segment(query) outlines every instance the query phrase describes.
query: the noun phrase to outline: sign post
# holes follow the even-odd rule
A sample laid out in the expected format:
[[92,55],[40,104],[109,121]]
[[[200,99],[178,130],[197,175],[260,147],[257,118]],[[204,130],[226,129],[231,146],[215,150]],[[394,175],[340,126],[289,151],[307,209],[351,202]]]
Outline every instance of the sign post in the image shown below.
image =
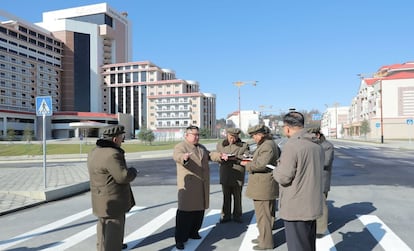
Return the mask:
[[53,112],[52,105],[52,100],[50,96],[37,96],[36,99],[36,115],[38,116],[42,116],[42,129],[43,149],[43,167],[44,185],[44,189],[48,188],[47,187],[46,168],[46,116],[52,116]]
[[[406,124],[409,126],[414,124],[414,120],[411,118],[410,118],[406,120]],[[409,144],[411,144],[411,137],[410,130],[408,130],[409,138]]]

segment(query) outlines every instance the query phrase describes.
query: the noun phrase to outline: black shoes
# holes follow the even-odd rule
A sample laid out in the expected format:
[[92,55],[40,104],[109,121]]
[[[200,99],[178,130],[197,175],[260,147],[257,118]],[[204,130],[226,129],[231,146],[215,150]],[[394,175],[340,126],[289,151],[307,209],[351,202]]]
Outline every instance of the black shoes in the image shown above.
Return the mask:
[[122,244],[122,249],[126,249],[128,247],[127,244]]
[[176,249],[183,250],[184,248],[184,243],[180,242],[179,242],[177,243],[176,244]]

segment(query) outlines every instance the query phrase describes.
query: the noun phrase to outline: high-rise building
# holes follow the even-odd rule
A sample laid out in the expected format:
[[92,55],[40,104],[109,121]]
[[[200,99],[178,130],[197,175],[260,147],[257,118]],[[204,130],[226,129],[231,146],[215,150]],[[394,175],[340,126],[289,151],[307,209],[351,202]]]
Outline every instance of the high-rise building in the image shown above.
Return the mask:
[[63,44],[60,40],[54,37],[49,31],[37,26],[26,22],[3,11],[0,11],[0,16],[11,20],[0,23],[0,109],[1,113],[0,120],[0,136],[5,136],[10,128],[18,135],[22,135],[25,130],[36,132],[37,128],[36,123],[36,96],[50,96],[53,100],[51,109],[58,112],[61,108],[61,89],[60,89],[62,66]]
[[216,98],[214,94],[202,93],[199,90],[199,84],[195,81],[177,79],[174,71],[167,69],[163,69],[148,61],[142,61],[140,62],[132,62],[117,64],[110,64],[102,66],[102,73],[104,77],[104,111],[111,113],[122,113],[129,114],[133,117],[132,126],[135,130],[145,128],[153,130],[157,135],[158,138],[173,139],[181,138],[183,134],[183,130],[190,125],[196,125],[209,130],[210,134],[215,131],[216,118]]
[[132,29],[126,13],[120,13],[111,8],[105,3],[97,4],[53,11],[43,12],[43,22],[36,24],[50,31],[55,37],[60,39],[64,44],[62,83],[62,92],[61,111],[104,112],[103,108],[104,106],[101,70],[101,66],[106,64],[128,62],[132,60]]

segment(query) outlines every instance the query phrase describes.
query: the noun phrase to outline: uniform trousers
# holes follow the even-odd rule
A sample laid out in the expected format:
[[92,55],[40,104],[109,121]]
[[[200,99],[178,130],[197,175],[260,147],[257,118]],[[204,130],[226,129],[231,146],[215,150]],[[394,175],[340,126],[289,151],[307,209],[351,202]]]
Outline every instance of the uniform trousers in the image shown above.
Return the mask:
[[229,220],[231,219],[232,196],[234,201],[233,214],[233,219],[241,218],[242,214],[242,186],[236,185],[232,186],[222,185],[223,198],[222,215],[222,219]]
[[316,220],[308,221],[288,221],[284,221],[286,241],[289,251],[315,251],[316,249],[315,245],[316,241]]
[[125,218],[125,214],[119,216],[110,218],[104,217],[99,217],[97,225],[97,251],[118,251],[122,250],[124,234]]
[[318,218],[316,222],[317,228],[316,233],[319,234],[323,234],[327,231],[328,221],[328,209],[326,201],[327,196],[327,192],[325,192],[323,198],[323,215],[319,218]]
[[183,211],[178,209],[176,214],[176,218],[175,239],[176,243],[183,243],[185,242],[191,237],[197,236],[200,229],[201,228],[204,216],[204,210],[194,211]]
[[275,212],[275,205],[274,200],[254,200],[254,206],[257,224],[258,232],[259,230],[258,243],[259,247],[263,248],[272,249],[274,246],[272,230],[275,217],[274,218]]

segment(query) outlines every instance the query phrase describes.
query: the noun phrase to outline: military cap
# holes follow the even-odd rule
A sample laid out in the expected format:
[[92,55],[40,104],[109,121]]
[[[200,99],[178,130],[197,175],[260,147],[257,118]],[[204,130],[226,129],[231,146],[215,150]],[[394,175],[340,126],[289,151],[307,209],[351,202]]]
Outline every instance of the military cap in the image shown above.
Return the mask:
[[126,133],[125,132],[125,127],[122,125],[112,125],[105,127],[103,131],[103,136],[107,138],[110,137],[114,137],[118,135]]
[[251,127],[248,129],[248,133],[249,135],[253,135],[259,133],[268,134],[270,133],[270,129],[266,126],[263,124],[258,124],[258,125]]
[[227,128],[226,130],[227,134],[236,135],[240,134],[241,130],[237,128]]
[[316,127],[314,128],[310,128],[307,130],[309,134],[310,133],[316,133],[314,134],[319,133],[320,133],[320,127]]

